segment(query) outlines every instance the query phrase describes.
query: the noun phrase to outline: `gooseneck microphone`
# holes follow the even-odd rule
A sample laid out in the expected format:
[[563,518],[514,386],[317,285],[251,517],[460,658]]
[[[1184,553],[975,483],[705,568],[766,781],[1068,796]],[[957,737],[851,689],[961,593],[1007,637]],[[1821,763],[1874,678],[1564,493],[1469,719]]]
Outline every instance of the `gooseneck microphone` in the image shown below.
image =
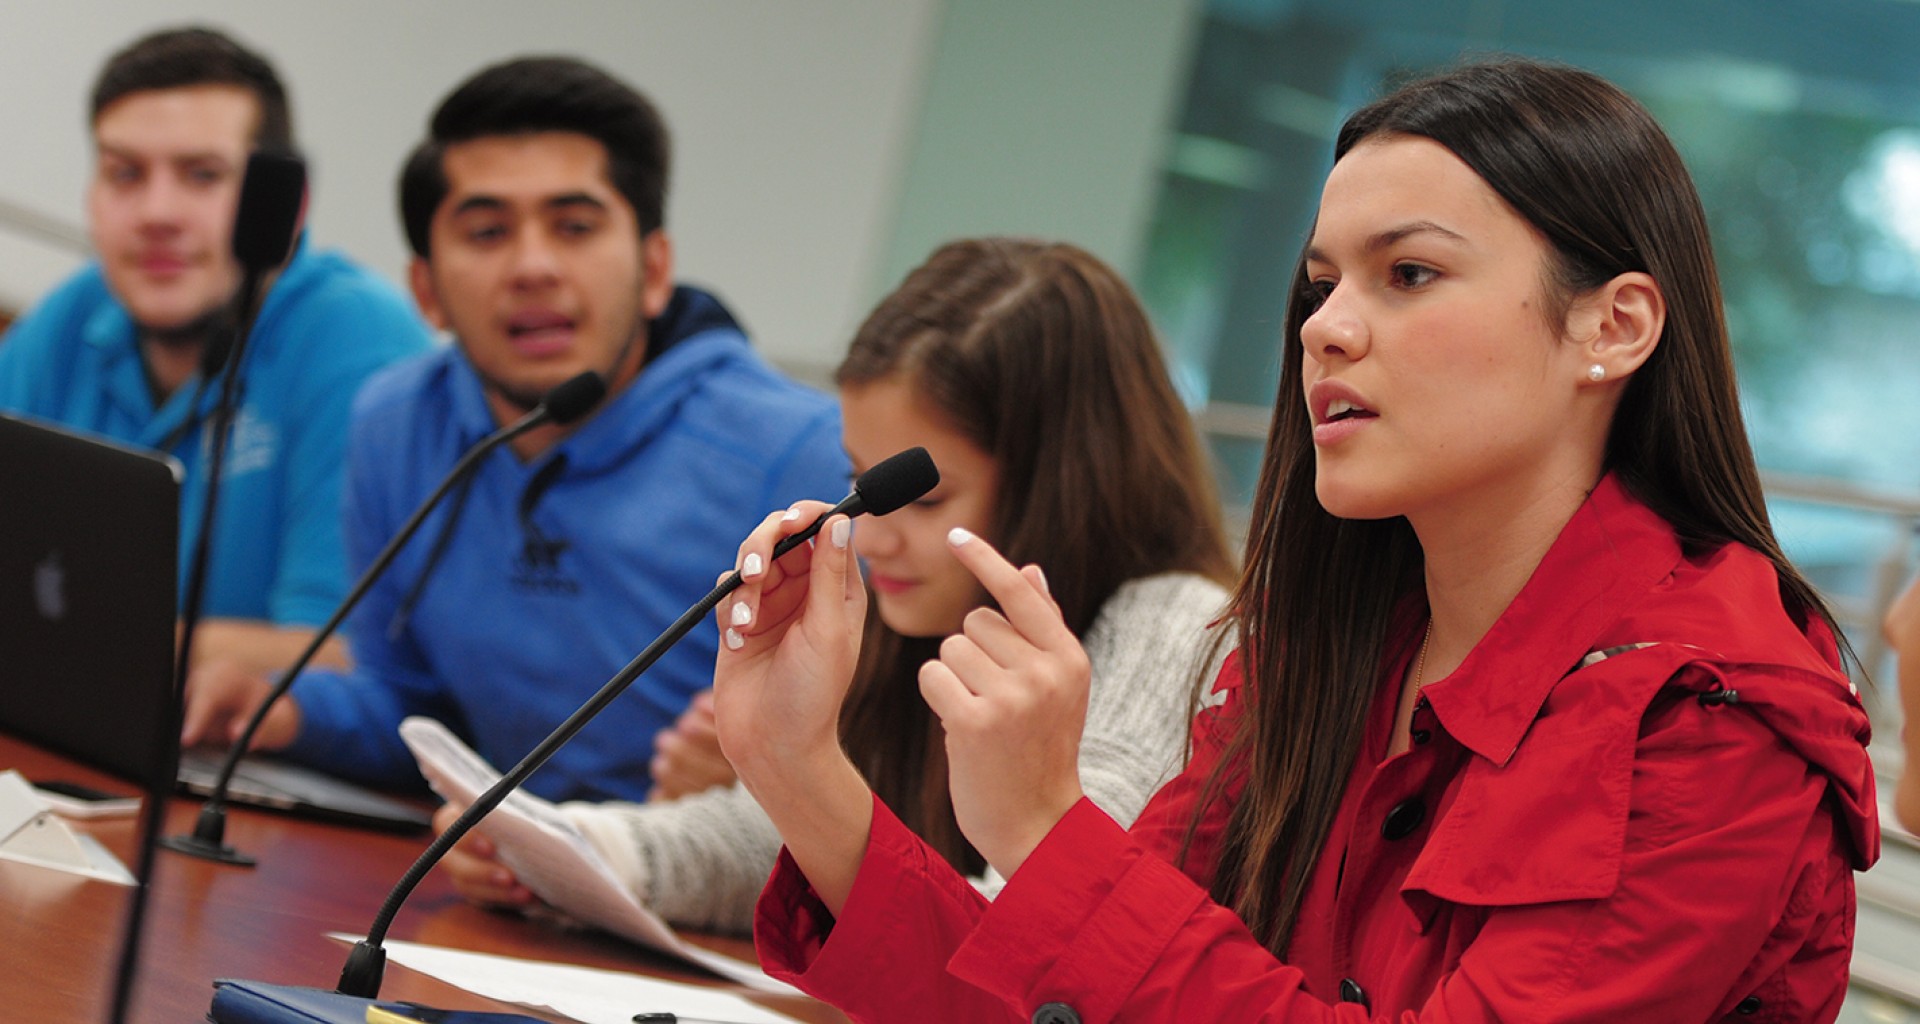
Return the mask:
[[209,422],[209,456],[205,501],[192,555],[182,605],[182,637],[177,653],[175,688],[184,687],[192,642],[200,613],[226,449],[239,397],[242,358],[258,314],[264,277],[283,263],[290,252],[305,193],[305,167],[299,158],[290,154],[255,152],[249,157],[235,215],[231,249],[243,272],[235,303],[235,324],[231,336],[217,327],[204,343],[201,370],[203,382],[225,369],[217,403]]
[[[231,248],[243,271],[235,307],[235,325],[230,336],[217,324],[203,343],[200,387],[223,368],[227,369],[208,428],[209,453],[203,506],[180,608],[181,627],[168,719],[169,733],[163,745],[164,765],[156,761],[140,820],[136,885],[124,922],[120,958],[107,1019],[117,1024],[125,1019],[136,978],[146,906],[167,799],[177,767],[182,698],[194,637],[201,614],[225,454],[239,395],[240,361],[257,315],[263,281],[268,273],[284,262],[291,251],[305,193],[305,167],[296,155],[255,152],[249,157],[236,209]],[[196,389],[191,402],[197,407],[201,392]]]
[[544,424],[565,425],[574,422],[596,407],[606,394],[605,381],[596,373],[587,370],[554,387],[532,411],[513,423],[490,434],[466,452],[357,579],[344,600],[288,668],[282,672],[264,700],[259,704],[226,755],[214,786],[203,804],[192,833],[167,837],[160,842],[170,850],[231,864],[254,866],[255,860],[224,843],[227,792],[233,775],[272,706],[287,693],[295,679],[363,597],[452,487],[472,472],[479,462],[496,448]]
[[[743,582],[738,571],[728,573],[707,595],[689,609],[516,765],[480,796],[425,850],[391,891],[364,939],[355,945],[343,969],[336,991],[365,998],[377,997],[386,961],[382,944],[389,925],[414,888],[453,845],[579,731]],[[774,548],[775,560],[816,535],[826,520],[833,515],[887,515],[924,495],[938,483],[939,473],[925,449],[917,447],[896,454],[861,475],[848,496],[801,531],[781,540]]]

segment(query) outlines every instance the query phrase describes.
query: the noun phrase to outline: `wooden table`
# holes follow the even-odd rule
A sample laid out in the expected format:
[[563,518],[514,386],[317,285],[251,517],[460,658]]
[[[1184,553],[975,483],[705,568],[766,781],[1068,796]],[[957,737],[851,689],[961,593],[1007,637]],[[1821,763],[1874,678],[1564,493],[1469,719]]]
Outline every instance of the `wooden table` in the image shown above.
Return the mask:
[[[158,854],[130,1022],[175,1024],[205,1020],[213,979],[225,976],[327,988],[335,984],[348,947],[325,937],[329,931],[363,935],[392,885],[425,846],[425,836],[395,836],[236,807],[229,815],[227,841],[260,861],[254,869],[222,865],[163,850]],[[46,1024],[105,1021],[131,888],[0,860],[0,1018]],[[620,939],[474,908],[462,901],[437,871],[420,884],[390,929],[391,938],[531,959],[561,961],[752,993]],[[0,770],[15,768],[31,780],[63,778],[122,792],[133,786],[0,735]],[[380,995],[450,1008],[514,1010],[391,963]],[[136,863],[137,820],[124,818],[73,826],[93,835],[132,869]],[[845,1022],[839,1012],[806,998],[752,997],[768,1007],[809,1022]],[[199,801],[177,798],[169,803],[167,834],[190,831]],[[752,946],[746,939],[688,937],[696,943],[751,960]]]

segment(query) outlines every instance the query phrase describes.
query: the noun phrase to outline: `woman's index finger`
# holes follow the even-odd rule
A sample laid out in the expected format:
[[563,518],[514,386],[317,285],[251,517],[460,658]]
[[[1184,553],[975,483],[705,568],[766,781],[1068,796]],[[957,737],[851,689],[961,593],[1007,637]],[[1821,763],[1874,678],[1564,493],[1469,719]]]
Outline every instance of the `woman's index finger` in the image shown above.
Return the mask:
[[978,580],[999,605],[1002,613],[1019,632],[1035,643],[1060,640],[1063,635],[1070,636],[1056,606],[1042,584],[1037,584],[989,544],[963,528],[956,528],[949,532],[948,542],[956,557]]

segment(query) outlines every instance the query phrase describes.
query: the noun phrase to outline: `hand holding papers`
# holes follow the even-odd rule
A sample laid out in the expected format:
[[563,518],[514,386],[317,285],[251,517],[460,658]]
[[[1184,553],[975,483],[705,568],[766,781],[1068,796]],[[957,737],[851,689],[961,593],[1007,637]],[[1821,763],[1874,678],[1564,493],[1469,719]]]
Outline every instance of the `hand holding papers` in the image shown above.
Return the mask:
[[[767,993],[789,994],[797,990],[769,978],[754,965],[686,943],[663,920],[639,902],[617,878],[609,865],[553,804],[523,791],[514,791],[484,820],[483,829],[496,845],[500,859],[528,889],[550,905],[579,920],[648,947],[677,956],[738,983]],[[437,721],[416,716],[403,722],[399,731],[434,790],[447,800],[469,803],[499,778],[499,773]]]

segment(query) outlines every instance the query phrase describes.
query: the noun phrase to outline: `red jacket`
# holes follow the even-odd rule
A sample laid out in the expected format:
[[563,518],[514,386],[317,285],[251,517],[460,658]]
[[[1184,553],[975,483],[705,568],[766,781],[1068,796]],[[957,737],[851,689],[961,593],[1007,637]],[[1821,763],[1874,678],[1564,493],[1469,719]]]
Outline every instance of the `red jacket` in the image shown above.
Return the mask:
[[1385,758],[1397,687],[1418,618],[1410,616],[1375,700],[1368,734],[1284,963],[1258,944],[1234,914],[1206,899],[1212,814],[1187,875],[1172,866],[1196,800],[1240,706],[1238,667],[1230,661],[1215,689],[1223,702],[1197,720],[1193,763],[1149,804],[1130,834],[1084,800],[1055,827],[991,905],[877,802],[869,847],[841,919],[833,921],[785,854],[761,902],[755,935],[768,970],[867,1021],[1593,1021],[1597,1022],[1832,1021],[1846,989],[1854,919],[1853,871],[1867,868],[1879,853],[1867,722],[1823,626],[1797,627],[1782,609],[1771,563],[1741,546],[1683,555],[1670,527],[1607,478],[1570,522],[1520,594],[1455,673],[1426,687],[1409,752]]

